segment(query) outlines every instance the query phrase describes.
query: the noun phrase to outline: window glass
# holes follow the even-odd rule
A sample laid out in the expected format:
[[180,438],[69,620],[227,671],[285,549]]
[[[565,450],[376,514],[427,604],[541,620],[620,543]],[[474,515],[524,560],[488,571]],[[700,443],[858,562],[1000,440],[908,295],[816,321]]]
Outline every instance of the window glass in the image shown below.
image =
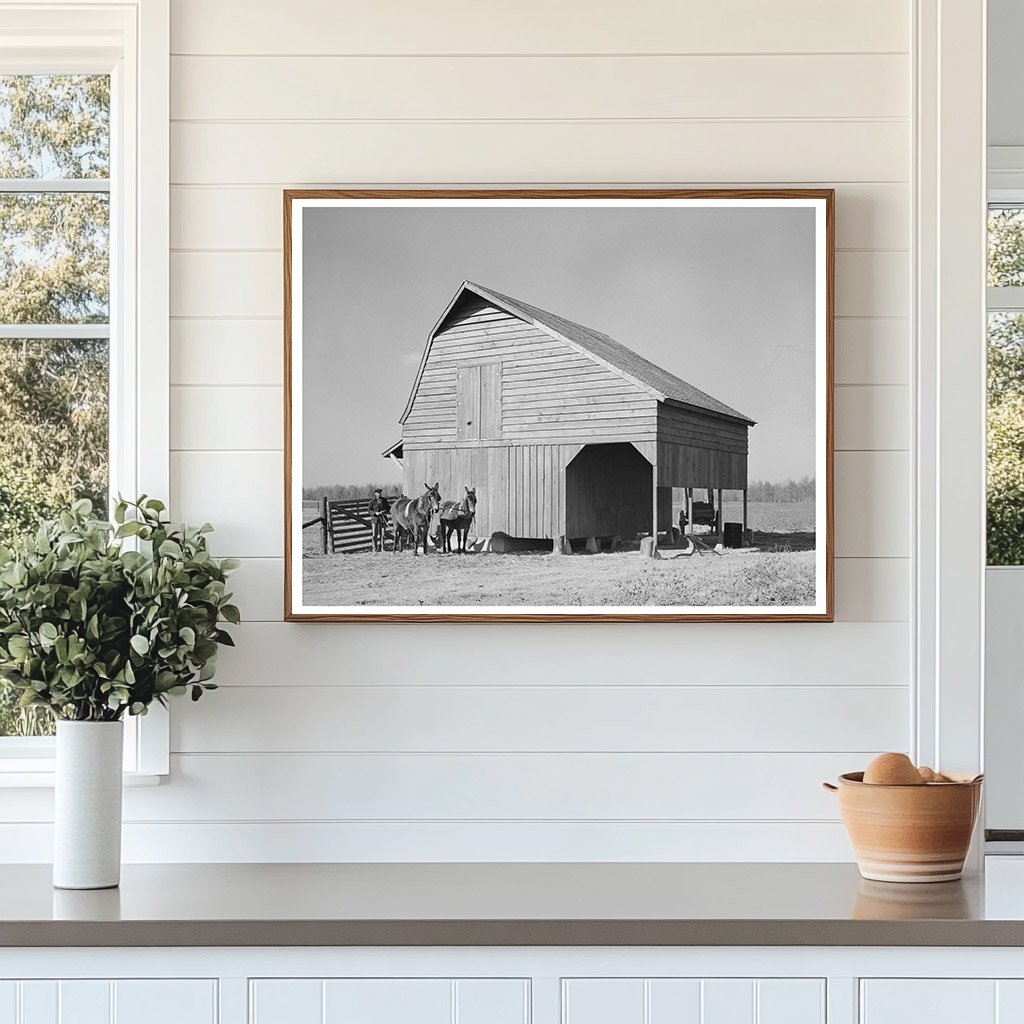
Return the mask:
[[988,319],[987,551],[988,565],[1024,565],[1024,313],[990,312]]
[[993,206],[989,208],[988,225],[988,283],[990,287],[1013,287],[1024,286],[1024,206]]
[[110,174],[110,77],[102,75],[0,75],[0,178],[55,180],[93,178],[108,178]]
[[[106,514],[109,471],[109,215],[110,135],[109,78],[105,75],[0,76],[0,177],[9,183],[0,194],[0,388],[0,544],[9,544],[37,521],[79,497],[89,497],[100,515]],[[18,708],[15,694],[0,683],[0,736],[37,736],[52,733],[51,716]]]
[[0,324],[61,324],[106,323],[108,319],[109,284],[109,196],[105,193],[17,193],[0,193],[0,224],[4,225],[0,246]]

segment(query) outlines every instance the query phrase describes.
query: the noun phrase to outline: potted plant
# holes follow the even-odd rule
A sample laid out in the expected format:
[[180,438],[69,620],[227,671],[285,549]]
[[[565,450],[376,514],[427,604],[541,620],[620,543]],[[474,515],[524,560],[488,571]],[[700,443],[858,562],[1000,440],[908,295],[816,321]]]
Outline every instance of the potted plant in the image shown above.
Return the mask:
[[79,501],[0,554],[0,677],[20,691],[22,707],[44,706],[56,717],[57,763],[55,806],[54,885],[61,888],[107,888],[119,884],[120,858],[123,716],[145,714],[154,700],[165,706],[169,696],[189,694],[194,701],[210,688],[219,644],[234,645],[222,623],[239,623],[239,613],[226,590],[226,576],[239,563],[212,557],[206,547],[210,524],[196,528],[168,523],[162,502],[144,496],[135,501],[118,501],[113,524],[94,519],[90,501]]

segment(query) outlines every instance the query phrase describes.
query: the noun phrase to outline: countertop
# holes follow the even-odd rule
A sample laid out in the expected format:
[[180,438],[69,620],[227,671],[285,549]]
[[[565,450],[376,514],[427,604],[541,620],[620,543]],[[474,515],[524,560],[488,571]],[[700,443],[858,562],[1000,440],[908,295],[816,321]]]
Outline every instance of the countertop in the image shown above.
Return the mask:
[[0,872],[0,946],[138,946],[749,945],[805,945],[1024,946],[1024,863],[1009,857],[997,869],[950,883],[900,885],[863,881],[853,864],[480,863],[130,865],[125,867],[120,889],[90,892],[52,890],[49,865],[7,865]]

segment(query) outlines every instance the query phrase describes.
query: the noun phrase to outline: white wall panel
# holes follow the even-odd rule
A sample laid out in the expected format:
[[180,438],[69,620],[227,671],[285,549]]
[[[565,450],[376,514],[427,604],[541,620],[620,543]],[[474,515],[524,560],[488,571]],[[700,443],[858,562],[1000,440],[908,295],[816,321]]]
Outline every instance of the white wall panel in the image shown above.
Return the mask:
[[170,381],[172,385],[222,385],[247,386],[280,385],[283,381],[283,325],[279,318],[272,319],[204,320],[200,319],[172,320],[170,336]]
[[838,815],[834,798],[820,788],[820,782],[866,764],[879,750],[857,753],[738,754],[734,753],[468,754],[187,754],[171,756],[175,785],[125,790],[125,819],[131,823],[156,818],[163,821],[484,820],[741,820],[833,819]]
[[882,386],[840,386],[836,388],[834,409],[835,425],[835,447],[837,451],[858,451],[881,450],[908,451],[910,446],[910,399],[908,387],[897,385]]
[[288,686],[288,703],[315,711],[312,715],[280,716],[281,692],[273,688],[224,686],[199,704],[179,706],[174,717],[171,750],[176,752],[315,751],[590,751],[775,751],[810,749],[833,751],[898,748],[907,734],[907,703],[902,687],[743,687],[724,683],[718,686],[603,687],[544,685],[540,687],[404,686]]
[[[129,863],[210,862],[220,863],[335,862],[340,859],[356,862],[449,862],[508,861],[513,850],[517,860],[574,862],[592,860],[600,850],[602,860],[638,862],[744,862],[772,860],[804,862],[849,862],[853,854],[842,822],[836,820],[803,821],[797,830],[790,821],[677,822],[673,821],[534,821],[438,822],[378,821],[132,822],[124,827],[124,858]],[[0,864],[52,860],[52,810],[42,800],[34,809],[48,820],[0,824]]]
[[224,450],[283,450],[283,389],[278,386],[207,386],[172,387],[170,395],[171,450],[211,451]]
[[908,452],[866,452],[848,451],[835,454],[835,546],[837,555],[843,557],[866,557],[907,558],[910,554],[910,461]]
[[282,558],[244,558],[238,570],[229,576],[229,587],[241,612],[243,622],[280,622],[283,615],[284,564]]
[[[171,246],[175,249],[265,249],[280,250],[282,243],[282,184],[271,186],[237,185],[222,187],[212,185],[176,185],[171,190]],[[837,222],[837,246],[842,249],[907,249],[909,244],[909,188],[903,183],[847,183],[836,196]],[[819,188],[831,186],[831,181],[788,182],[793,187]],[[749,181],[743,185],[770,187],[778,183]],[[902,336],[905,344],[910,335],[904,324]]]
[[905,117],[909,101],[908,65],[903,54],[745,56],[675,56],[661,54],[641,60],[625,56],[568,56],[558,60],[527,55],[497,56],[379,58],[327,57],[176,57],[172,62],[172,120],[236,120],[500,119],[547,120],[561,118],[776,118]]
[[736,184],[759,180],[786,182],[809,180],[904,182],[909,174],[908,124],[901,121],[707,121],[666,122],[654,121],[513,122],[388,122],[174,123],[171,130],[171,181],[176,184],[244,184],[352,182],[406,183],[567,182],[663,182],[708,181]]
[[205,252],[171,253],[171,316],[205,317],[236,316],[281,317],[283,307],[282,262],[279,254],[258,252],[211,253]]
[[851,251],[836,252],[836,315],[842,317],[883,316],[890,317],[907,317],[910,311],[910,257],[907,251]]
[[217,529],[210,537],[210,548],[219,555],[262,557],[283,554],[283,511],[282,504],[283,459],[281,452],[171,452],[171,512],[176,517],[192,523],[212,522]]
[[248,0],[242,17],[236,0],[177,0],[172,21],[172,51],[176,53],[328,54],[491,53],[711,53],[908,51],[910,40],[910,6],[887,0],[835,0],[824,9],[818,0],[787,0],[784,10],[766,9],[760,0],[724,0],[712,5],[682,6],[672,0],[656,0],[641,6],[599,5],[580,0],[553,5],[537,0],[514,5],[451,0],[435,5],[427,18],[417,0],[401,0],[384,5],[339,5],[333,0],[298,0],[284,7],[274,0]]
[[[506,625],[476,624],[471,632],[472,649],[483,662],[472,678],[478,686],[560,683],[564,685],[636,685],[658,680],[668,683],[725,678],[748,685],[879,685],[907,687],[909,630],[905,623],[838,623],[824,628],[815,623],[731,624],[683,623],[611,627],[598,624],[575,624],[571,627],[510,629]],[[283,680],[330,685],[347,682],[421,685],[438,681],[435,673],[414,671],[416,665],[447,665],[457,649],[458,635],[446,624],[356,626],[340,630],[332,626],[291,623],[257,623],[244,626],[239,647],[221,651],[218,674],[221,682],[280,687]],[[380,652],[400,652],[410,660],[391,671]],[[531,660],[523,658],[522,647],[529,642]],[[534,665],[545,666],[540,675]],[[294,651],[302,650],[298,663]]]
[[835,374],[837,384],[888,385],[908,385],[910,380],[911,343],[909,321],[903,318],[840,318],[835,323]]
[[911,568],[910,560],[905,558],[838,558],[836,562],[836,621],[906,621],[909,617]]

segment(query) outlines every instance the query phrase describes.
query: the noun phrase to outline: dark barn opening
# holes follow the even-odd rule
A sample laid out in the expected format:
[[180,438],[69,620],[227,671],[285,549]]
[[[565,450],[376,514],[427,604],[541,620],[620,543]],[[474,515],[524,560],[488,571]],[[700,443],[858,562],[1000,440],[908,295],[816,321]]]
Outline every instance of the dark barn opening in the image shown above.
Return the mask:
[[566,468],[566,535],[571,539],[617,536],[629,541],[642,533],[650,533],[652,516],[653,468],[631,443],[586,444]]

